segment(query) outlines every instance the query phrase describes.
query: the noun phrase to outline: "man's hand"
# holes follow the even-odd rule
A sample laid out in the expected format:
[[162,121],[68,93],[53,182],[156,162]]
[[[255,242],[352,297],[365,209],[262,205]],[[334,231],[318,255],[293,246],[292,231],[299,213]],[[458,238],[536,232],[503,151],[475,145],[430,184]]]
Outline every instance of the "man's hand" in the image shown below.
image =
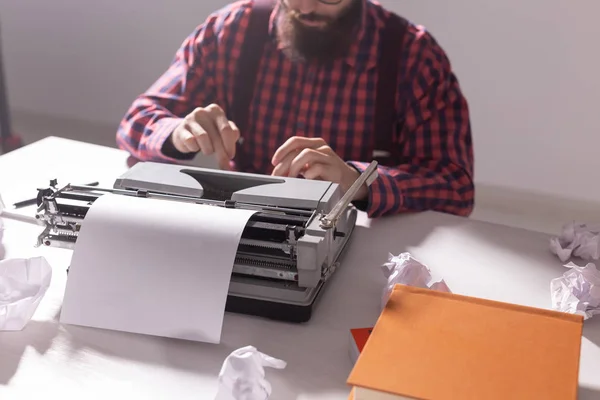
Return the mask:
[[[272,159],[272,163],[275,167],[272,173],[275,176],[283,176],[296,177],[300,175],[307,179],[316,179],[330,181],[339,184],[345,193],[360,175],[357,170],[342,160],[326,143],[322,138],[309,138],[296,136],[289,139],[276,151]],[[368,190],[365,184],[358,192],[353,200],[361,200],[366,198],[368,194]]]
[[227,119],[222,108],[215,104],[212,104],[204,108],[197,108],[185,117],[181,123],[174,131],[171,137],[172,142],[175,148],[182,153],[201,152],[206,155],[214,154],[221,169],[230,169],[229,162],[235,155],[236,143],[240,137],[240,132],[234,122]]

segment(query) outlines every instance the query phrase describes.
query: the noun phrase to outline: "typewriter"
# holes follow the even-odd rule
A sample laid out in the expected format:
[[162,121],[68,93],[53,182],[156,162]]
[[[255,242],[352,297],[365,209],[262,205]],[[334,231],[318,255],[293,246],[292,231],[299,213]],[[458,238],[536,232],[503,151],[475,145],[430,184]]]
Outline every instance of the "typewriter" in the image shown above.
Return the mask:
[[239,208],[255,211],[245,227],[236,254],[226,305],[226,311],[253,315],[291,322],[304,322],[310,319],[315,305],[326,283],[339,266],[339,259],[351,237],[358,212],[351,202],[352,197],[363,184],[370,185],[377,175],[377,164],[375,160],[344,195],[336,183],[298,178],[278,177],[151,162],[140,162],[116,179],[112,188],[68,184],[60,187],[57,180],[52,180],[48,187],[38,189],[36,219],[44,228],[35,245],[76,249],[78,233],[85,222],[86,214],[96,199],[107,193],[172,201],[205,204],[234,209]]

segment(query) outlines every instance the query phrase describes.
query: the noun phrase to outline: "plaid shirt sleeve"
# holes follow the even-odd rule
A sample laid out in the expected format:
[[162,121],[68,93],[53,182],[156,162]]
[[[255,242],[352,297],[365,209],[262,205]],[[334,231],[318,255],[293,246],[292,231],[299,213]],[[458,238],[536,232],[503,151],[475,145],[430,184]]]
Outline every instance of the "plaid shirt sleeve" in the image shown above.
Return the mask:
[[[407,85],[400,85],[399,93],[400,109],[404,110],[403,125],[399,138],[400,158],[394,167],[378,167],[379,176],[369,188],[368,200],[356,205],[373,217],[402,212],[432,210],[464,216],[470,215],[474,207],[473,152],[468,106],[445,53],[429,34],[421,32],[408,45]],[[349,162],[362,173],[369,164],[365,162]]]
[[174,162],[193,158],[195,153],[181,153],[176,150],[169,139],[172,132],[186,115],[192,112],[195,104],[211,104],[214,91],[214,61],[210,55],[214,55],[213,47],[215,35],[212,29],[213,23],[209,17],[206,23],[200,26],[183,41],[169,67],[149,89],[135,99],[119,125],[116,136],[118,147],[129,152],[134,157],[143,161]]

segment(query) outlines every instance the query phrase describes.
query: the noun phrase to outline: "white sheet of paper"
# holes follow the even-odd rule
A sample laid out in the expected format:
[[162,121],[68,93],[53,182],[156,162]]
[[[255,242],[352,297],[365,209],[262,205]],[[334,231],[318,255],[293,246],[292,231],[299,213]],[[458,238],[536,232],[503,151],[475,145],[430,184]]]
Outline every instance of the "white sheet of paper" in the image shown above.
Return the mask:
[[224,208],[212,206],[110,194],[105,194],[94,202],[87,214],[77,241],[70,267],[61,314],[61,323],[213,343],[220,342],[226,299],[235,256],[243,229],[254,211]]

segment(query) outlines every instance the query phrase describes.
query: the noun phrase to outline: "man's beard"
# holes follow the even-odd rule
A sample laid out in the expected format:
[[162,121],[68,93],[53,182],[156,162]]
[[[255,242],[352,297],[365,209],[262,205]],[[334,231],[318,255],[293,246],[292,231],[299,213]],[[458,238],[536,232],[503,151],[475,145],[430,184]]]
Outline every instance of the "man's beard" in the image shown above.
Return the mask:
[[[353,0],[340,15],[334,18],[330,18],[314,14],[301,14],[294,10],[289,9],[282,0],[277,17],[278,39],[283,46],[285,54],[295,61],[300,60],[323,62],[331,61],[346,54],[354,39],[354,33],[362,17],[362,0]],[[324,27],[314,27],[305,25],[299,20],[326,22]]]

